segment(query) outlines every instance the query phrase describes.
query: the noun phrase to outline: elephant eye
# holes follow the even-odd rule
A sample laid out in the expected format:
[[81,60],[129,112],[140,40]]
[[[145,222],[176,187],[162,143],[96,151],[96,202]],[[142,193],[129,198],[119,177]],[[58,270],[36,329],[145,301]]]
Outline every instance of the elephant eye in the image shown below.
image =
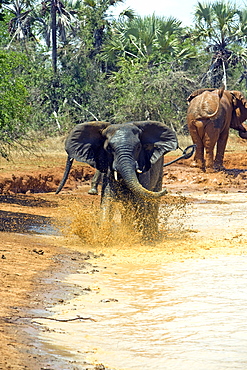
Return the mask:
[[109,145],[107,145],[105,149],[108,153],[112,153],[113,152],[113,148]]
[[139,152],[141,151],[141,143],[138,143],[136,146],[136,151]]

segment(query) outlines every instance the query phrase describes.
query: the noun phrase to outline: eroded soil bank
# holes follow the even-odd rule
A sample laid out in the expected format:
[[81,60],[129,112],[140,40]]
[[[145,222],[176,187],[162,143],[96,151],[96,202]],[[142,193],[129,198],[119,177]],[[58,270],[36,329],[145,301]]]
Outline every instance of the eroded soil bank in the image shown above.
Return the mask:
[[[188,161],[165,168],[164,182],[172,196],[185,195],[188,206],[174,208],[169,217],[170,224],[178,228],[168,227],[165,232],[166,241],[165,248],[158,244],[154,253],[155,246],[131,244],[131,255],[129,252],[130,244],[124,241],[120,247],[106,248],[94,237],[93,243],[83,241],[73,234],[61,233],[66,227],[66,218],[77,212],[78,203],[86,211],[99,205],[99,196],[91,196],[87,193],[94,170],[87,166],[76,164],[64,191],[58,196],[53,193],[63,174],[65,155],[56,153],[46,153],[41,157],[22,157],[19,162],[1,163],[0,186],[1,217],[0,276],[1,283],[0,292],[1,307],[0,314],[0,326],[1,346],[0,369],[78,369],[72,359],[66,364],[61,360],[46,351],[37,339],[40,326],[32,321],[30,317],[50,316],[49,309],[83,293],[80,287],[65,282],[66,276],[84,268],[92,274],[100,263],[109,264],[126,261],[131,257],[132,263],[139,260],[148,261],[162,258],[166,261],[178,261],[194,258],[214,258],[218,255],[246,255],[246,246],[245,221],[247,216],[246,209],[238,210],[246,202],[247,186],[247,150],[238,140],[239,151],[233,150],[227,152],[225,161],[226,171],[213,174],[206,174],[194,168],[190,168]],[[229,215],[227,233],[226,229],[217,224],[217,217],[222,211]],[[80,364],[80,369],[105,369],[103,364],[86,364]],[[211,233],[210,238],[205,226],[205,215],[212,221],[209,229],[218,231]],[[215,214],[207,214],[207,204],[214,205]],[[231,218],[231,212],[235,214],[239,212],[238,217]],[[190,222],[192,212],[194,219],[193,223]]]

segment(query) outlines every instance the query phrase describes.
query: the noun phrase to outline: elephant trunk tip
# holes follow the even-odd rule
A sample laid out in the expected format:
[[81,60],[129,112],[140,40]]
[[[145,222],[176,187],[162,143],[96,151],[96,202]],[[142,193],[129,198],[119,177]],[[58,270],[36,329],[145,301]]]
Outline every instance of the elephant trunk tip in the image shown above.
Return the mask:
[[[165,187],[163,190],[157,192],[153,191],[150,191],[144,188],[142,188],[138,195],[142,198],[146,200],[155,202],[159,200],[160,198],[161,197],[167,194],[169,193]],[[138,193],[137,189],[135,189],[134,193]]]

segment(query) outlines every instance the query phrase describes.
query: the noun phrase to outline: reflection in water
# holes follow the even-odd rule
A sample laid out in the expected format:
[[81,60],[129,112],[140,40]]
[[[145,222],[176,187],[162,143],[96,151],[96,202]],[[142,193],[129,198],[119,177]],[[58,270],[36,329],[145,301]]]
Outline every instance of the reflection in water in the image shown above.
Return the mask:
[[0,211],[0,232],[26,233],[33,234],[57,235],[61,234],[58,229],[54,223],[54,221],[51,217],[47,217],[38,215],[34,215],[29,213],[15,212],[4,211]]
[[[101,274],[76,274],[69,277],[70,283],[79,284],[84,288],[90,284],[90,293],[74,299],[63,306],[55,307],[56,317],[89,316],[97,320],[96,322],[48,323],[51,331],[42,333],[42,339],[46,341],[50,349],[63,357],[65,351],[75,359],[77,368],[86,359],[116,369],[160,370],[171,369],[196,369],[204,370],[247,369],[247,311],[246,256],[233,256],[210,260],[189,260],[178,262],[145,266],[124,264],[103,270]],[[99,277],[102,288],[100,292],[97,287]]]

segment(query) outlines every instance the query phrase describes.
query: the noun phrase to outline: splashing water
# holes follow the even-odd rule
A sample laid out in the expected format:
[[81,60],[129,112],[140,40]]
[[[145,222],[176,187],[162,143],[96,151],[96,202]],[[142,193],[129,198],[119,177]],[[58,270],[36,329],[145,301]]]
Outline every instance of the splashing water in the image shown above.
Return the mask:
[[[121,211],[123,207],[121,204],[113,203],[114,216],[111,221],[107,221],[101,222],[101,216],[100,207],[94,204],[88,205],[82,205],[77,203],[70,206],[68,213],[70,221],[69,226],[64,228],[64,233],[68,235],[76,235],[84,243],[93,247],[100,244],[103,247],[120,245],[123,246],[137,244],[142,244],[142,234],[135,222],[137,217],[133,213],[131,205],[124,205],[126,214],[126,207],[127,209],[128,218],[121,222]],[[159,217],[159,239],[160,241],[170,233],[181,231],[183,228],[183,220],[185,220],[188,203],[185,197],[179,196],[167,196],[160,206]],[[148,218],[150,215],[146,215]]]

